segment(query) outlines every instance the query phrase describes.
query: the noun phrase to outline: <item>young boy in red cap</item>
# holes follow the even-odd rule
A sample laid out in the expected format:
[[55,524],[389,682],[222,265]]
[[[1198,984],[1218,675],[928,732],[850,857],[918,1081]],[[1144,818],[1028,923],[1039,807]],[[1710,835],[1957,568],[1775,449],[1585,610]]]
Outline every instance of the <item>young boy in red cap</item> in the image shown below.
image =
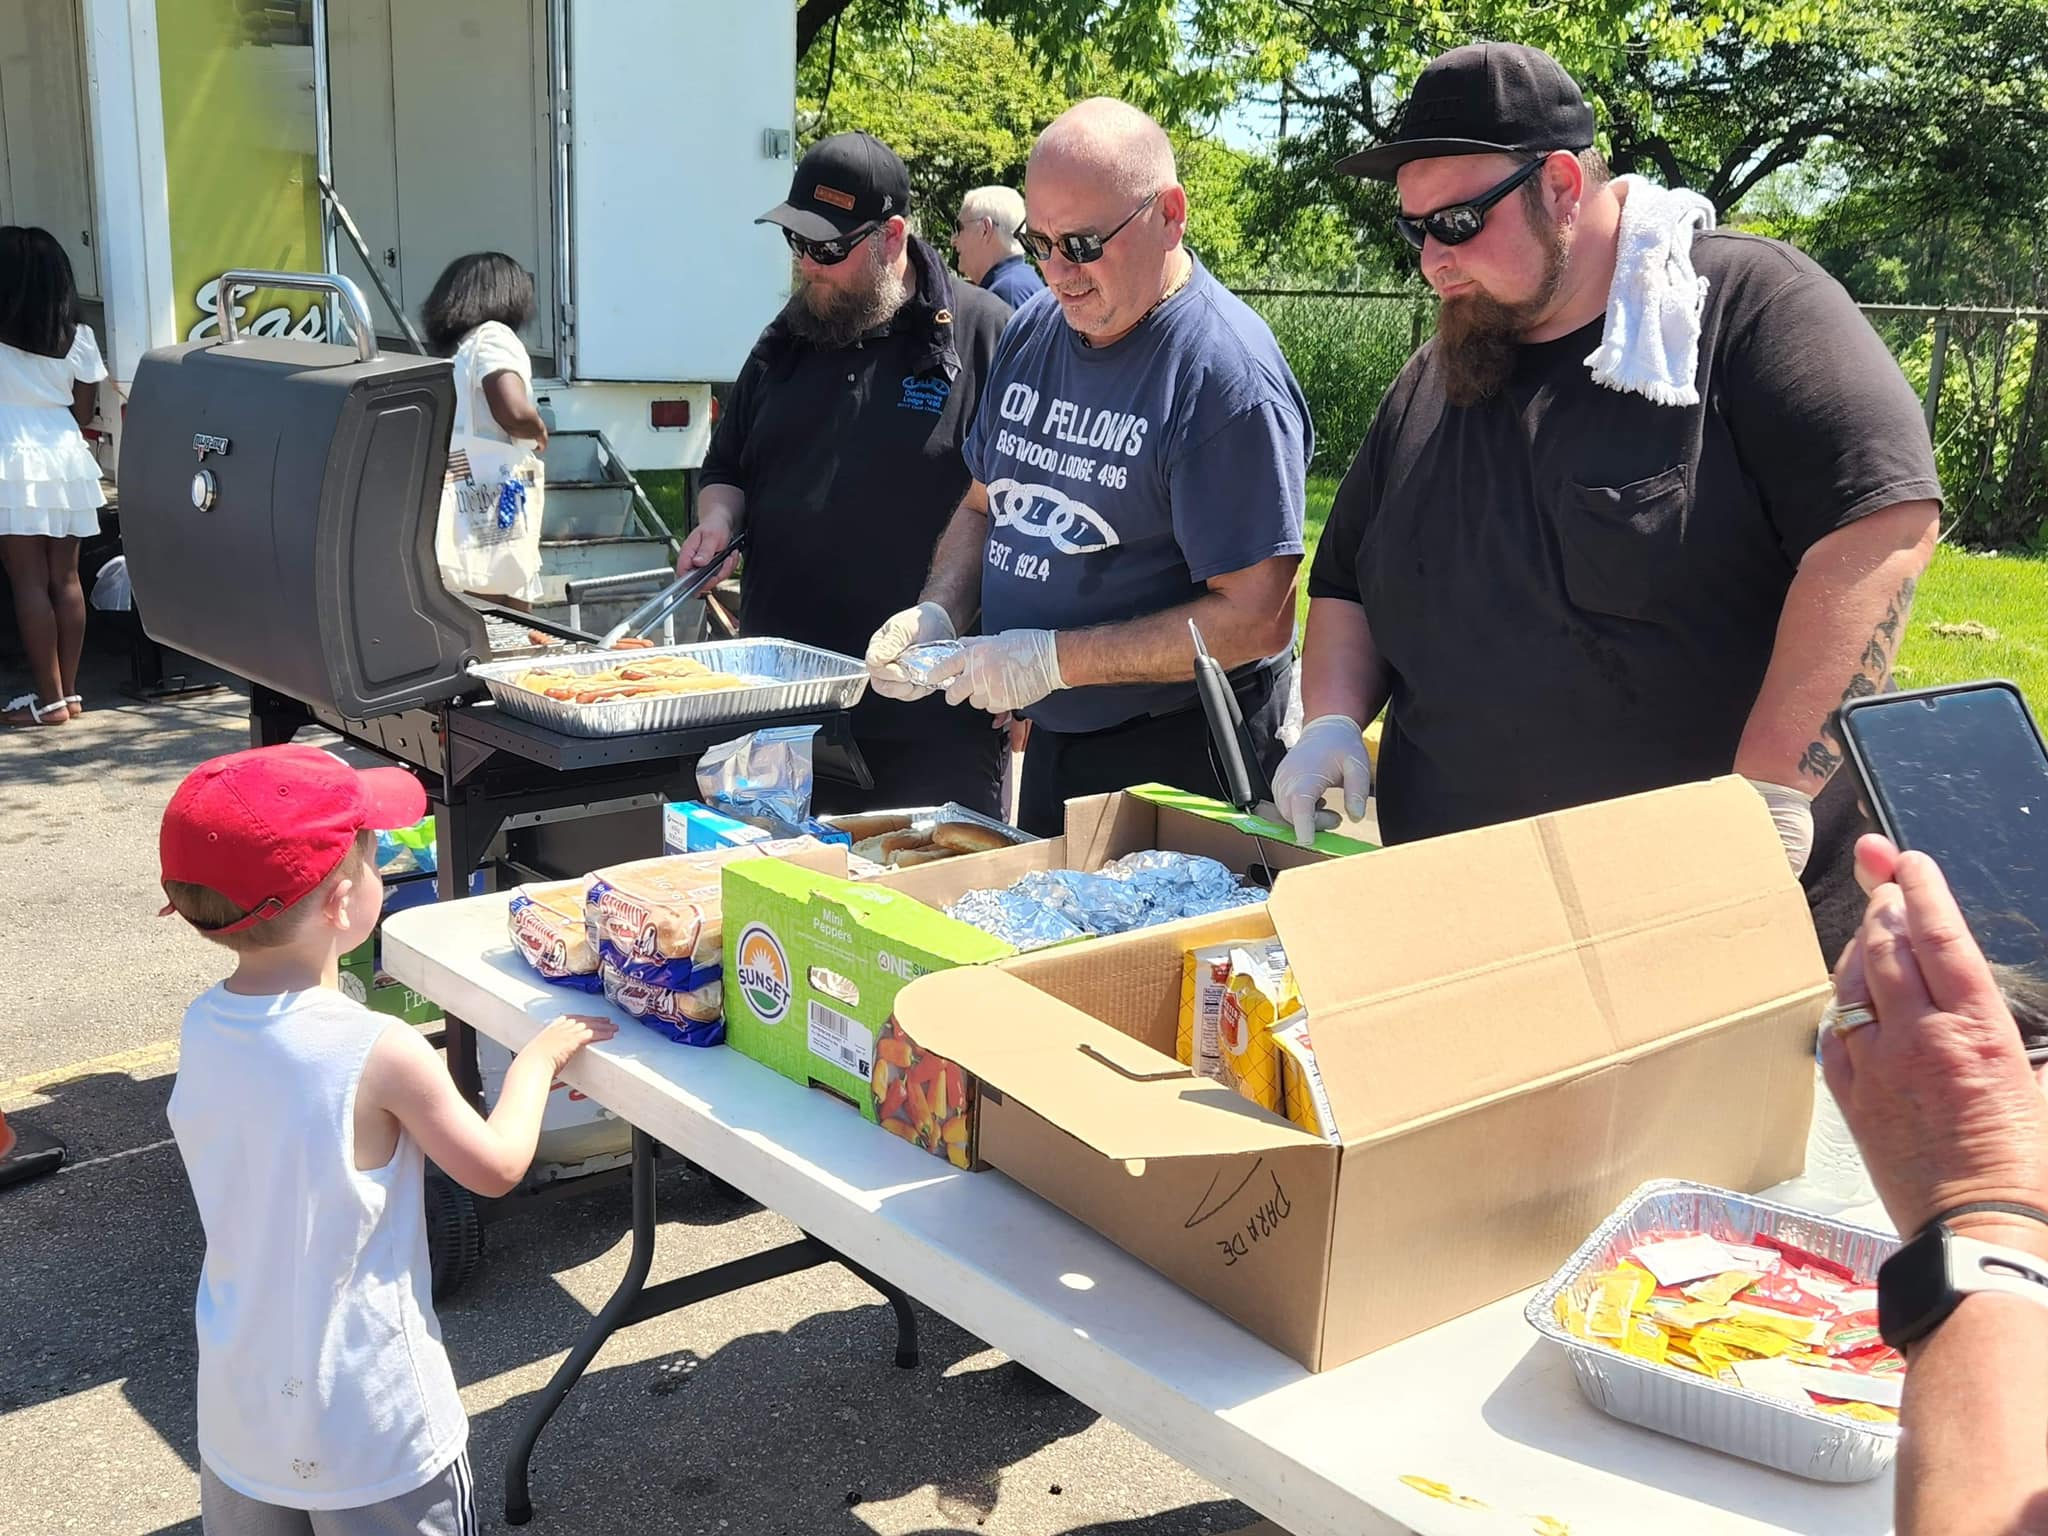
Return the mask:
[[236,955],[235,973],[192,1003],[182,1025],[179,1073],[167,1110],[208,1239],[196,1306],[202,1522],[206,1536],[465,1536],[478,1530],[466,1452],[467,1424],[431,1305],[423,1197],[425,1160],[482,1195],[507,1193],[530,1165],[553,1076],[584,1044],[613,1034],[609,1020],[566,1017],[551,1022],[517,1057],[488,1121],[462,1100],[433,1050],[408,1024],[370,1011],[337,990],[338,959],[368,936],[382,909],[374,831],[415,825],[427,810],[421,786],[403,769],[354,770],[314,747],[287,745],[237,753],[205,763],[184,781],[165,812],[160,841],[162,882],[171,910]]

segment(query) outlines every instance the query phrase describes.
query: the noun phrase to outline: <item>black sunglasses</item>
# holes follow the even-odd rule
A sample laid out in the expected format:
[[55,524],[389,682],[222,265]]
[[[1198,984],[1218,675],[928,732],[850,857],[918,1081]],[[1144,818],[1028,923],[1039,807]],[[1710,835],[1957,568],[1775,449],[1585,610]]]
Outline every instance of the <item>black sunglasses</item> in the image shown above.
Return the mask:
[[1467,242],[1482,232],[1489,210],[1535,174],[1546,161],[1539,159],[1524,164],[1507,178],[1473,200],[1443,208],[1424,215],[1395,214],[1395,223],[1401,235],[1418,251],[1424,247],[1426,237],[1433,236],[1441,245],[1454,246]]
[[792,252],[821,266],[832,266],[844,262],[858,246],[882,225],[877,220],[836,238],[821,241],[808,239],[784,227],[783,232],[786,241]]
[[1068,263],[1084,265],[1100,260],[1106,244],[1156,201],[1161,192],[1154,191],[1117,225],[1104,234],[1076,233],[1057,236],[1047,236],[1020,225],[1016,237],[1036,261],[1042,262],[1048,258],[1056,247]]

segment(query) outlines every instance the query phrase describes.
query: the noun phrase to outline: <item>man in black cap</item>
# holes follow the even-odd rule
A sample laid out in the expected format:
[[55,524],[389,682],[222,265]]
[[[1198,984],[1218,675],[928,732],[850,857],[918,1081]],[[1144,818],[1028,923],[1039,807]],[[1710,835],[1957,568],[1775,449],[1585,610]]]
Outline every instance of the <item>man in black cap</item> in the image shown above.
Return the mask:
[[1747,776],[1772,814],[1831,953],[1848,938],[1860,907],[1849,862],[1858,819],[1850,785],[1828,786],[1843,754],[1831,714],[1845,699],[1883,689],[1937,530],[1940,490],[1921,408],[1886,349],[1837,282],[1790,246],[1714,228],[1711,204],[1630,176],[1615,182],[1594,147],[1594,115],[1564,69],[1537,49],[1485,42],[1443,54],[1419,78],[1391,142],[1342,162],[1340,170],[1397,184],[1400,226],[1440,302],[1438,330],[1393,384],[1340,490],[1313,566],[1303,668],[1304,734],[1275,777],[1275,797],[1301,830],[1332,787],[1362,814],[1370,777],[1359,729],[1388,709],[1378,773],[1380,830],[1393,843],[1730,772]]
[[[859,657],[880,620],[916,601],[929,551],[970,482],[961,449],[1009,309],[996,296],[952,278],[936,251],[909,231],[910,192],[906,166],[890,148],[863,132],[824,138],[800,160],[787,200],[756,221],[779,225],[795,259],[797,291],[760,336],[727,395],[700,478],[696,527],[682,547],[678,568],[685,572],[717,562],[743,525],[751,528],[739,621],[743,634],[790,639]],[[948,710],[942,700],[903,702],[870,695],[856,710],[853,729],[876,782],[871,792],[821,780],[814,804],[824,812],[926,805],[952,800],[989,813],[997,809],[1003,736],[987,720]]]

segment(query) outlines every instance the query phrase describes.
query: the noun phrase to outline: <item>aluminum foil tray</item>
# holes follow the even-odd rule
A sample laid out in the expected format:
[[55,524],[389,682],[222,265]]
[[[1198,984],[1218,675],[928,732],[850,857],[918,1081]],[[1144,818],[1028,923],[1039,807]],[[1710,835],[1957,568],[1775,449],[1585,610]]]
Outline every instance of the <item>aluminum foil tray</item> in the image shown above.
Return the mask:
[[[588,737],[612,737],[770,719],[787,714],[850,708],[864,694],[869,679],[863,664],[849,657],[786,640],[735,639],[686,645],[483,663],[468,669],[487,689],[495,703],[508,713],[567,734]],[[597,672],[622,662],[685,655],[715,670],[757,680],[755,685],[715,692],[579,705],[516,686],[515,678],[539,666],[575,673]]]
[[[908,816],[912,830],[923,832],[942,824],[955,823],[968,823],[999,834],[1013,845],[1040,841],[1033,834],[954,802],[938,806],[890,809],[850,814],[863,818],[878,816]],[[833,816],[821,817],[826,823],[836,825],[840,818]]]
[[1655,1364],[1576,1339],[1555,1317],[1555,1299],[1577,1287],[1582,1300],[1597,1275],[1614,1267],[1631,1247],[1656,1230],[1698,1231],[1720,1239],[1747,1243],[1758,1234],[1772,1235],[1850,1267],[1858,1279],[1874,1283],[1878,1267],[1899,1245],[1898,1237],[1707,1185],[1665,1179],[1642,1184],[1530,1299],[1524,1315],[1534,1329],[1567,1351],[1578,1386],[1590,1403],[1617,1418],[1808,1479],[1842,1483],[1868,1480],[1886,1471],[1897,1451],[1899,1427],[1857,1422],[1759,1395],[1670,1366]]

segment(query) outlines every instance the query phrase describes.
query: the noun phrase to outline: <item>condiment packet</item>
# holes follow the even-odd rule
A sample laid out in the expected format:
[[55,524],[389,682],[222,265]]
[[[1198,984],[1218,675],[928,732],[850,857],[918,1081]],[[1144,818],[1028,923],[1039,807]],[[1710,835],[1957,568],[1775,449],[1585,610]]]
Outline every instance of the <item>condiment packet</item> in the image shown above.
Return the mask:
[[1745,1390],[1763,1397],[1790,1402],[1802,1407],[1810,1406],[1810,1399],[1798,1375],[1801,1368],[1793,1362],[1782,1358],[1767,1358],[1736,1362],[1732,1368],[1738,1384]]
[[1696,1301],[1716,1306],[1725,1306],[1740,1292],[1759,1279],[1759,1275],[1739,1270],[1732,1270],[1683,1287],[1685,1295]]
[[1849,1402],[1860,1402],[1895,1409],[1902,1404],[1904,1381],[1898,1374],[1875,1375],[1794,1364],[1790,1366],[1803,1389],[1816,1395]]
[[1677,1286],[1739,1268],[1724,1245],[1711,1237],[1696,1235],[1639,1245],[1632,1250],[1632,1257],[1652,1274],[1659,1286]]

